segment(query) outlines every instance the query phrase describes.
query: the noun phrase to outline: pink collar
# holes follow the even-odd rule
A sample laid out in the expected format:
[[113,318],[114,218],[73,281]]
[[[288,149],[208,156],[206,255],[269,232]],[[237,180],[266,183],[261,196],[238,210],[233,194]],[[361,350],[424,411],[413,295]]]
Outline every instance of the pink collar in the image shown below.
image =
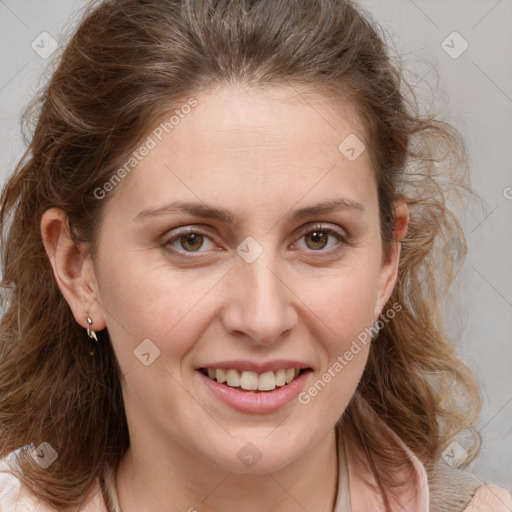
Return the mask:
[[[384,504],[375,479],[369,468],[365,457],[360,450],[344,439],[340,428],[337,428],[338,457],[338,487],[336,503],[333,512],[385,512]],[[403,454],[404,458],[407,462],[407,467],[400,472],[399,476],[403,478],[407,483],[400,489],[400,493],[390,505],[393,511],[400,511],[429,512],[429,494],[427,474],[422,463],[405,444],[383,421],[376,417],[378,432],[382,440]]]

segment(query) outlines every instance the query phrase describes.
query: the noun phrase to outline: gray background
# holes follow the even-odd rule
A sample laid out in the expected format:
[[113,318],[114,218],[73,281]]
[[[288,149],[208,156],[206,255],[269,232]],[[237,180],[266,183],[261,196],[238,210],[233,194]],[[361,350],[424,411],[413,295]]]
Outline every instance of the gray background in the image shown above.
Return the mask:
[[[473,186],[486,202],[487,210],[470,207],[464,220],[468,236],[467,261],[458,281],[457,308],[452,311],[450,330],[457,338],[457,348],[475,370],[482,386],[485,404],[479,428],[484,436],[483,452],[470,468],[480,477],[512,488],[512,293],[511,255],[512,251],[512,173],[511,169],[512,121],[512,0],[362,0],[361,4],[374,14],[391,36],[409,71],[408,78],[421,92],[440,79],[436,94],[446,120],[452,122],[465,136],[471,155]],[[37,86],[49,61],[36,53],[30,44],[46,31],[57,41],[64,41],[69,29],[66,24],[86,3],[82,0],[0,0],[0,185],[4,182],[23,150],[19,121],[21,111]],[[441,43],[455,31],[461,35],[446,40],[456,54],[467,40],[468,49],[456,58],[447,54]]]

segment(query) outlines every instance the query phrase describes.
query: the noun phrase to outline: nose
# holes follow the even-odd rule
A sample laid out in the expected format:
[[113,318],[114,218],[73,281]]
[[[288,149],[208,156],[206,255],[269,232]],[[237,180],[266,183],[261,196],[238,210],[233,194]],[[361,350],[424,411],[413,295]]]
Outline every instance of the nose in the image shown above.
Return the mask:
[[285,275],[282,264],[265,250],[253,263],[248,263],[241,258],[237,260],[226,284],[228,291],[226,295],[226,302],[221,315],[223,325],[227,332],[231,335],[246,339],[257,345],[269,345],[282,339],[296,325],[298,317],[294,303],[293,284],[289,274]]

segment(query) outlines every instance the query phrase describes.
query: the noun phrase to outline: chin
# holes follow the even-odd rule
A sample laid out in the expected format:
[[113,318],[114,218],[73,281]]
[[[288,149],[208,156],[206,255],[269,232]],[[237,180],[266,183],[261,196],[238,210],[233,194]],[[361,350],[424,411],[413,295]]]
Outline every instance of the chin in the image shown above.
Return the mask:
[[249,432],[245,434],[239,433],[229,440],[224,440],[216,453],[205,454],[213,463],[226,471],[242,474],[264,474],[278,471],[294,463],[299,456],[308,449],[308,445],[304,441],[304,435],[301,436],[302,442],[298,443],[294,436],[284,430],[282,432],[265,429],[265,432],[255,436]]

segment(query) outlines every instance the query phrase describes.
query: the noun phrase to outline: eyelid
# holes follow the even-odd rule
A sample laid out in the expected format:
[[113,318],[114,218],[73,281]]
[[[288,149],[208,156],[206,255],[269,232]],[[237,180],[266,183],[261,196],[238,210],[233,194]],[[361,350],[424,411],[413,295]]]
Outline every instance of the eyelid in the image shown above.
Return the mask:
[[327,224],[320,223],[316,222],[318,223],[309,224],[304,227],[299,233],[301,237],[306,234],[316,230],[319,231],[325,231],[329,233],[333,233],[340,237],[344,239],[346,235],[342,234],[339,229],[331,225]]

